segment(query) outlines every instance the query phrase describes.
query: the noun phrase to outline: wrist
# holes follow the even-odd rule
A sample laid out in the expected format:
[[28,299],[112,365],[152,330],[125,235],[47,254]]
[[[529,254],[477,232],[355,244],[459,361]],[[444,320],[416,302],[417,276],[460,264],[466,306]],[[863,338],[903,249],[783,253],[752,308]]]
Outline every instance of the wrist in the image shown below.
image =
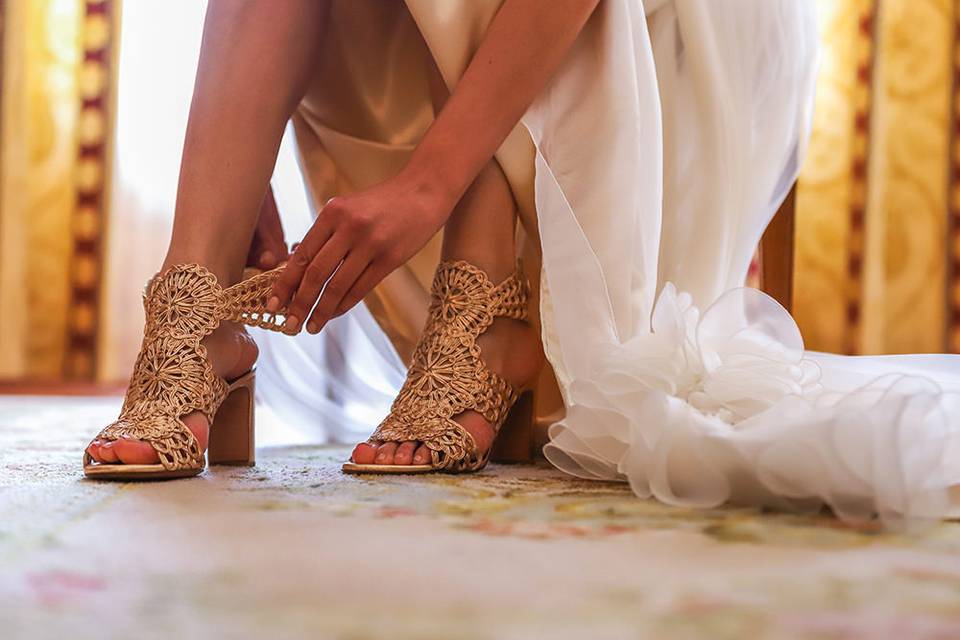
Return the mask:
[[397,177],[407,185],[407,189],[418,198],[429,203],[429,209],[437,212],[440,219],[436,221],[442,225],[452,212],[465,190],[457,181],[451,179],[450,173],[440,166],[432,166],[428,163],[420,162],[414,157],[401,171]]

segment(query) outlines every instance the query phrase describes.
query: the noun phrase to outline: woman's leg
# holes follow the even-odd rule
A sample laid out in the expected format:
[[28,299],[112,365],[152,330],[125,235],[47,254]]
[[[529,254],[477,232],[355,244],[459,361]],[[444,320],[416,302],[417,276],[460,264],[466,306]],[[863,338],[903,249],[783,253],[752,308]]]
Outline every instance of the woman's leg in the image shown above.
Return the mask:
[[[513,273],[517,261],[516,240],[517,206],[506,178],[496,160],[490,160],[457,205],[444,227],[441,259],[447,261],[464,260],[482,269],[497,284]],[[539,337],[529,324],[507,318],[498,318],[477,341],[487,365],[511,383],[519,386],[530,380],[540,368],[543,358]],[[359,464],[427,464],[431,458],[429,450],[419,442],[408,441],[402,443],[360,444],[355,447],[351,460]],[[478,412],[468,411],[454,418],[471,434],[481,453],[487,451],[493,443],[494,433],[491,425]],[[437,67],[433,64],[430,73],[431,98],[436,113],[442,109],[450,94]]]
[[[493,282],[498,283],[512,274],[516,267],[517,256],[515,243],[516,205],[506,178],[496,161],[491,161],[480,174],[457,206],[444,228],[442,260],[464,260],[484,270]],[[538,333],[527,323],[507,318],[498,318],[478,340],[485,363],[512,384],[522,385],[535,376],[543,362]],[[374,444],[359,444],[354,451],[352,461],[361,464],[424,464],[430,462],[430,454],[426,447],[415,442]],[[468,411],[455,418],[473,437],[482,453],[492,446],[494,434],[490,424],[479,413]]]
[[[199,64],[184,146],[172,236],[163,268],[176,264],[197,263],[209,269],[225,287],[240,279],[286,122],[304,94],[318,56],[329,4],[322,0],[272,0],[266,3],[237,0],[210,0],[205,22]],[[251,367],[257,355],[255,346],[240,326],[225,323],[203,341],[216,373],[227,378],[242,374]],[[90,445],[91,456],[105,462],[150,463],[158,461],[156,452],[145,442],[122,440],[111,443]],[[205,449],[210,425],[202,414],[193,413],[183,419]]]

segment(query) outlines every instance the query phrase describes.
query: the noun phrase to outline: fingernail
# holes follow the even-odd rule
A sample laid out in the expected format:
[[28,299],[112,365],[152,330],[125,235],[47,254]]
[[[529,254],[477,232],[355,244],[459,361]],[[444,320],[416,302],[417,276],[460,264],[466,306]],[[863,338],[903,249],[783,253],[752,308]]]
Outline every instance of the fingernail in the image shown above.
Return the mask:
[[314,322],[310,322],[307,326],[308,333],[315,334],[319,331],[319,329],[318,325]]
[[285,328],[291,331],[295,331],[299,326],[299,319],[295,316],[291,315],[286,318],[284,325]]
[[423,457],[421,456],[415,456],[413,460],[414,460],[415,463],[419,463],[418,464],[423,462]]
[[268,300],[267,307],[268,312],[275,312],[279,310],[280,305],[280,301],[277,296],[273,296]]
[[261,264],[265,267],[270,267],[274,265],[276,261],[274,254],[270,251],[265,251],[261,257]]

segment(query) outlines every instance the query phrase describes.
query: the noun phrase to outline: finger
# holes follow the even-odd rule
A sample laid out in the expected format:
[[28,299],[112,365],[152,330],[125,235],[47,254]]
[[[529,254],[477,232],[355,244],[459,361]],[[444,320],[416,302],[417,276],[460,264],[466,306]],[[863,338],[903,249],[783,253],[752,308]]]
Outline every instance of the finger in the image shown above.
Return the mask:
[[368,266],[343,298],[334,313],[334,317],[339,316],[345,313],[365,298],[367,294],[385,278],[392,270],[380,261],[375,261]]
[[258,224],[257,234],[260,238],[261,264],[266,268],[272,268],[287,259],[289,255],[285,241],[282,223],[271,186],[268,191],[263,204]]
[[[275,235],[274,227],[279,225],[279,215],[273,195],[272,189],[269,184],[258,214],[256,228],[251,240],[251,245],[248,252],[246,266],[265,268],[264,254],[272,244],[270,236]],[[280,233],[282,234],[282,227]]]
[[347,250],[347,242],[343,239],[343,234],[337,234],[325,244],[314,258],[305,272],[298,288],[288,309],[285,327],[288,331],[296,332],[304,322],[320,296],[324,286],[329,280],[345,257]]
[[271,269],[276,266],[277,266],[278,262],[276,257],[273,252],[269,250],[265,250],[260,257],[260,264],[261,268],[266,269]]
[[308,268],[317,254],[332,236],[332,227],[319,219],[308,232],[293,254],[273,286],[271,299],[268,301],[267,310],[274,313],[289,302],[299,287]]
[[258,256],[262,255],[263,249],[259,240],[259,236],[255,234],[251,242],[251,244],[246,261],[245,266],[257,266],[259,262]]
[[330,319],[346,294],[350,290],[369,264],[368,260],[361,253],[352,253],[347,255],[343,262],[325,285],[308,324],[308,333],[318,333]]

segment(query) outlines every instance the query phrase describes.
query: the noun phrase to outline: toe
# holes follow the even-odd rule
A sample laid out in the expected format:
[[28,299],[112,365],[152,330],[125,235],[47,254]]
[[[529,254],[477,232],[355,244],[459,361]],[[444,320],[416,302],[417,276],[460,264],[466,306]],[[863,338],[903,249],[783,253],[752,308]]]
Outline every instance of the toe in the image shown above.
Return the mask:
[[430,449],[425,445],[421,444],[416,450],[413,456],[412,463],[416,465],[429,464],[431,459]]
[[99,447],[99,461],[105,463],[115,463],[119,461],[119,458],[114,450],[115,442],[111,441],[103,444]]
[[[104,441],[96,440],[89,445],[86,450],[95,462],[110,464],[116,463],[131,464],[155,464],[159,462],[159,458],[154,448],[145,442],[137,440],[123,438],[116,441]],[[196,438],[201,449],[205,451],[207,447],[209,438],[209,428],[208,423],[204,415],[198,412],[183,417],[183,421]]]
[[351,457],[352,461],[357,464],[370,464],[374,463],[375,458],[377,451],[377,446],[369,443],[360,443],[355,448]]
[[125,464],[155,464],[159,462],[159,458],[154,448],[147,443],[142,441],[130,439],[122,439],[115,442],[113,448],[119,460]]
[[377,452],[375,459],[376,464],[388,465],[393,464],[395,452],[398,444],[394,442],[388,442],[380,445]]
[[394,464],[401,465],[410,465],[415,451],[417,447],[417,442],[408,441],[400,444],[397,448],[394,457]]

